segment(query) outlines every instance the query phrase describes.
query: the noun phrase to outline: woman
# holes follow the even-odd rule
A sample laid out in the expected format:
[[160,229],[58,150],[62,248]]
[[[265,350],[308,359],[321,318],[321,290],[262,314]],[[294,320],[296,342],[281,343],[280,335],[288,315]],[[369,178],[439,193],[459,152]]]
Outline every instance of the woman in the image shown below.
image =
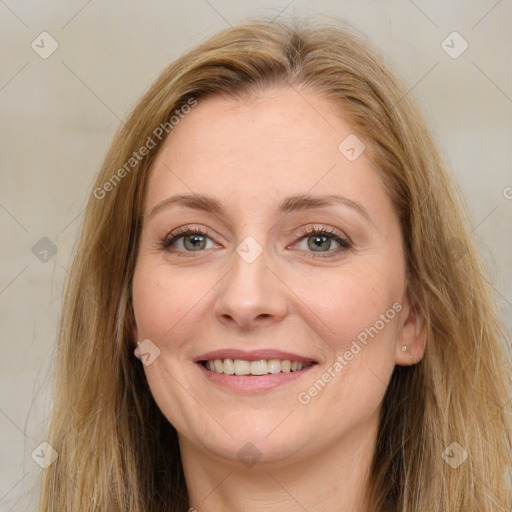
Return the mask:
[[511,427],[508,341],[497,315],[470,234],[462,202],[418,110],[404,87],[365,41],[340,28],[266,23],[262,20],[223,31],[171,64],[144,96],[114,140],[89,202],[68,288],[62,320],[53,416],[48,440],[59,457],[44,473],[41,511],[286,510],[490,512],[510,510]]

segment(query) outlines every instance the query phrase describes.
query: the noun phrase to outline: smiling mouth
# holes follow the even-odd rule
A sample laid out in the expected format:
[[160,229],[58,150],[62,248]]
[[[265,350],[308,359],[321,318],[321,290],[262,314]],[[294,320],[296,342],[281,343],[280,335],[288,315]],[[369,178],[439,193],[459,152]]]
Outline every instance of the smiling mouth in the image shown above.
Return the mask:
[[247,360],[237,359],[218,359],[203,361],[199,361],[206,369],[212,372],[228,375],[246,376],[259,376],[271,374],[298,372],[317,363],[310,361],[297,361],[274,359]]

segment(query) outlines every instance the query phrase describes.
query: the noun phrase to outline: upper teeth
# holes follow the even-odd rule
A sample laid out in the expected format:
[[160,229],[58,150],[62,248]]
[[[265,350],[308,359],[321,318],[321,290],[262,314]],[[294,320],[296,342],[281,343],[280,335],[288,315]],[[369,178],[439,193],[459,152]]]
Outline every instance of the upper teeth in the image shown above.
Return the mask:
[[229,358],[224,360],[218,359],[206,361],[206,368],[210,371],[232,375],[262,375],[283,372],[298,371],[311,364],[296,361],[272,359],[268,360],[262,360],[252,361],[236,359],[234,360]]

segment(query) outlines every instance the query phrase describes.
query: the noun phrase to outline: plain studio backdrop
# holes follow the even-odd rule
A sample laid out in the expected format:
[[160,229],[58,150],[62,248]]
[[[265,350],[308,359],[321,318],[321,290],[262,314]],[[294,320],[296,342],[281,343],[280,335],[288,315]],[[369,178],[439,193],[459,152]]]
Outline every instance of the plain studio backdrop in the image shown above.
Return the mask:
[[0,102],[1,110],[0,143],[1,166],[0,211],[1,240],[0,297],[1,324],[0,419],[0,512],[35,510],[38,490],[32,486],[42,469],[39,462],[51,405],[50,386],[63,285],[67,276],[78,228],[91,186],[113,136],[139,97],[171,61],[215,32],[258,14],[284,20],[298,16],[324,21],[343,17],[364,33],[385,56],[420,103],[470,206],[473,230],[486,263],[495,295],[508,328],[512,327],[512,266],[510,262],[512,242],[512,41],[512,0],[447,1],[443,0],[354,0],[278,1],[192,0],[186,2],[77,0],[42,2],[0,0]]

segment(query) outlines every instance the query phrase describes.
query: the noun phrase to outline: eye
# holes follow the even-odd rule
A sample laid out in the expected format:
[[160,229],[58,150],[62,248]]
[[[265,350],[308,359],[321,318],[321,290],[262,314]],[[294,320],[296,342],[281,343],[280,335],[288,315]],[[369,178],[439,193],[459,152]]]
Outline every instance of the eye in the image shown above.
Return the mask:
[[[308,227],[304,227],[302,231],[304,235],[297,244],[298,248],[307,252],[321,253],[325,253],[329,256],[343,252],[351,248],[351,242],[335,230],[333,229]],[[314,257],[317,255],[311,255]]]
[[197,228],[184,227],[171,233],[162,241],[162,249],[171,250],[171,248],[175,251],[180,252],[184,251],[189,252],[195,252],[216,247],[216,244],[207,236],[207,232]]
[[[340,233],[333,229],[328,229],[324,227],[314,227],[310,226],[301,228],[301,233],[295,236],[302,235],[299,241],[295,244],[299,249],[311,254],[310,257],[327,257],[336,255],[349,249],[352,247],[351,242]],[[186,226],[172,232],[161,241],[161,247],[170,252],[200,252],[203,250],[219,247],[208,235],[208,231],[197,227],[192,227]]]

